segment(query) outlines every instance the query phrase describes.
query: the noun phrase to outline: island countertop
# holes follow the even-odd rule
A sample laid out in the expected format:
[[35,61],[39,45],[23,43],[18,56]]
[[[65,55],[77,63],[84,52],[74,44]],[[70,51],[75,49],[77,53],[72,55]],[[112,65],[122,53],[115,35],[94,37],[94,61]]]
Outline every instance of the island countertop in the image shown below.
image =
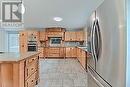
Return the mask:
[[30,52],[24,53],[20,54],[22,53],[12,52],[3,52],[5,53],[0,53],[0,63],[7,62],[17,62],[23,60],[32,56],[37,55],[40,53],[38,52]]

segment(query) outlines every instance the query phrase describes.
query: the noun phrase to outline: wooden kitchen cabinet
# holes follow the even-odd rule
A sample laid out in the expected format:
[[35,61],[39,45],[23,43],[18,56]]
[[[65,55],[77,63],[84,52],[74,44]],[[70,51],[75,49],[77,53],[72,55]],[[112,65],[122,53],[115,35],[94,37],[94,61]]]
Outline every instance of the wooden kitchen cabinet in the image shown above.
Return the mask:
[[84,41],[84,32],[82,31],[70,31],[72,32],[68,31],[66,32],[65,33],[65,41]]
[[59,57],[64,57],[65,56],[64,52],[64,48],[62,47],[46,47],[45,50],[46,54],[45,52],[45,57],[51,58],[52,57],[58,58]]
[[77,57],[76,54],[76,48],[74,47],[66,47],[66,57],[69,58],[73,58]]
[[38,50],[38,52],[40,52],[39,56],[40,58],[44,58],[45,56],[45,48],[43,47],[39,47]]
[[76,41],[76,32],[74,32],[70,31],[72,32],[68,31],[66,32],[65,33],[65,41]]
[[82,49],[78,48],[77,49],[77,58],[83,67],[86,68],[87,58],[87,52]]
[[[19,34],[20,34],[19,39],[19,44],[20,48],[18,49],[20,49],[20,53],[24,53],[28,52],[28,41],[35,40],[37,43],[38,44],[39,39],[39,35],[38,31],[32,31],[34,30],[30,31],[32,30],[26,30],[24,31],[20,31]],[[34,39],[31,38],[32,36],[33,38]]]
[[46,41],[46,32],[44,31],[40,31],[39,34],[39,40],[42,41]]
[[27,52],[27,41],[28,37],[27,39],[28,35],[26,31],[21,31],[19,34],[19,40],[20,48],[20,52],[23,53]]
[[[22,61],[21,59],[17,61],[16,60],[12,61],[2,61],[0,64],[0,87],[35,87],[35,86],[39,81],[39,61],[38,54],[33,55],[35,54],[31,55],[24,55]],[[28,57],[26,58],[24,60],[24,57]]]
[[76,41],[84,41],[85,36],[83,31],[77,31],[76,34]]

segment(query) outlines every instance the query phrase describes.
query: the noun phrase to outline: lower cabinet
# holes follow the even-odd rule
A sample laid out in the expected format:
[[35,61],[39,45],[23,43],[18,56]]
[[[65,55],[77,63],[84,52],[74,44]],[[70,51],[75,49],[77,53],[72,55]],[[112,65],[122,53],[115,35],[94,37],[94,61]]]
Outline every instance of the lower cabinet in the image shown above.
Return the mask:
[[65,56],[64,51],[64,47],[47,47],[45,50],[45,57],[49,57],[47,58],[52,57],[64,57]]
[[25,73],[25,87],[35,87],[35,86],[37,83],[39,77],[38,72],[39,74],[39,66],[38,68],[39,64],[39,61],[37,57],[33,57],[33,58],[26,60]]
[[26,58],[17,62],[10,62],[0,63],[0,87],[35,87],[35,86],[39,81],[39,59],[38,55],[32,55],[34,56],[30,56],[29,58]]
[[66,58],[76,58],[77,57],[76,54],[77,54],[76,51],[77,50],[76,47],[66,47],[65,51],[66,50],[65,54],[66,52]]
[[86,65],[87,61],[87,52],[79,48],[77,48],[77,58],[83,67],[86,68],[86,67],[87,63]]

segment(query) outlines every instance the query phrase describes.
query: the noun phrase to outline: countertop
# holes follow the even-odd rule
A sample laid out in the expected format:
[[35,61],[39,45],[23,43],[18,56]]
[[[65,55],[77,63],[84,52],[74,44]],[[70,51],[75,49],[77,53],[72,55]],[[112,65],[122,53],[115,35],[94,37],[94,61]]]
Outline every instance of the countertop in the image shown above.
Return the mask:
[[38,52],[29,52],[21,54],[20,53],[10,52],[3,52],[5,53],[0,53],[0,63],[7,62],[17,62],[23,60],[32,56],[37,55],[40,53]]
[[77,46],[77,48],[79,48],[85,51],[90,53],[87,48],[87,46]]

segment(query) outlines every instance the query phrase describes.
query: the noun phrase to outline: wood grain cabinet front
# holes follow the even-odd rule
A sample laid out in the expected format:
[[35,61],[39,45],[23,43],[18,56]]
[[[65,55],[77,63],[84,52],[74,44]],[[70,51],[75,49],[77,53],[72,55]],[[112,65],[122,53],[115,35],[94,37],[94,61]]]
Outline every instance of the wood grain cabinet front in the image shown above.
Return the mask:
[[32,56],[23,60],[16,62],[10,62],[0,63],[0,87],[35,87],[35,86],[39,80],[39,60],[38,56],[34,55],[35,56]]
[[82,66],[85,68],[86,68],[86,67],[87,63],[86,65],[87,61],[87,52],[79,48],[77,48],[77,58]]
[[78,50],[74,47],[66,47],[66,57],[69,58],[76,58],[77,57],[76,54],[76,50]]
[[40,31],[39,34],[39,40],[42,41],[46,41],[46,32],[44,31]]

